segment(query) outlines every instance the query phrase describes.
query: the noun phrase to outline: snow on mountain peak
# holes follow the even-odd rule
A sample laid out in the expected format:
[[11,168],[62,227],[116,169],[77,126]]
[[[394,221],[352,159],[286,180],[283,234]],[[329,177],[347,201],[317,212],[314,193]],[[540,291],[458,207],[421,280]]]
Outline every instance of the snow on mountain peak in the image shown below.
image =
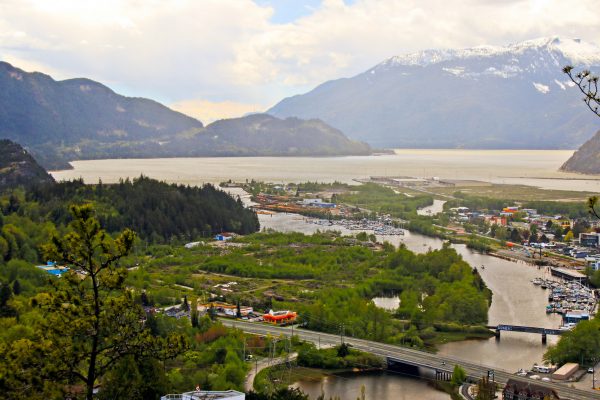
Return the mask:
[[577,39],[566,39],[555,36],[553,37],[545,37],[528,40],[504,46],[480,46],[462,49],[431,49],[399,56],[391,57],[378,66],[387,67],[400,65],[407,66],[425,66],[451,60],[464,60],[478,58],[487,58],[511,55],[518,56],[530,51],[546,52],[554,56],[560,53],[570,63],[577,66],[595,66],[600,65],[600,47],[594,44]]

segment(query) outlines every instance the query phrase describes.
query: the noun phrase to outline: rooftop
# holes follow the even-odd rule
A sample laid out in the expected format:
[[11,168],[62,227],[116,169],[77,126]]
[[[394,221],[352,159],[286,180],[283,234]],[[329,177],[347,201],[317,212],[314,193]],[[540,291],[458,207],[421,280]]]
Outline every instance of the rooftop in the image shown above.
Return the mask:
[[234,390],[228,390],[226,391],[193,391],[180,394],[169,394],[161,397],[161,400],[245,400],[245,394]]

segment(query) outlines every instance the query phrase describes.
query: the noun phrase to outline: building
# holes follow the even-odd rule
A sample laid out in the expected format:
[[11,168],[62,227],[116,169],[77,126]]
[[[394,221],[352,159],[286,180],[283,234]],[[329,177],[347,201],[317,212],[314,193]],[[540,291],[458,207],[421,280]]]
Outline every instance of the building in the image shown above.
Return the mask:
[[[214,311],[218,314],[230,317],[237,317],[238,306],[222,302],[209,302],[211,303],[204,304],[198,307],[200,312],[206,312],[212,307]],[[240,305],[239,308],[240,314],[242,317],[246,317],[253,312],[253,308],[248,306],[244,306]]]
[[577,271],[561,267],[551,267],[551,275],[570,281],[578,281],[582,283],[587,282],[587,276]]
[[46,265],[37,266],[37,268],[44,270],[44,271],[57,277],[60,277],[70,269],[68,267],[56,265],[56,263],[54,262],[48,261]]
[[214,239],[218,241],[225,241],[233,239],[233,235],[229,233],[222,233],[215,235]]
[[575,323],[575,324],[581,321],[590,319],[590,317],[589,313],[581,311],[569,311],[563,315],[563,324],[568,324]]
[[553,373],[552,376],[553,379],[562,380],[567,380],[577,372],[579,368],[579,365],[575,363],[566,363]]
[[297,316],[297,312],[287,311],[276,311],[270,310],[269,313],[263,315],[264,321],[270,323],[278,325],[292,323],[296,320]]
[[161,397],[161,400],[245,400],[245,394],[234,390],[220,391],[204,391],[198,390],[196,391],[188,392],[180,394],[169,394]]
[[502,400],[551,400],[560,399],[557,393],[552,389],[547,388],[543,386],[537,385],[531,382],[520,381],[513,379],[509,379],[507,382],[502,394]]
[[595,233],[580,233],[579,236],[579,242],[581,246],[592,247],[600,247],[600,236],[599,234],[594,232]]

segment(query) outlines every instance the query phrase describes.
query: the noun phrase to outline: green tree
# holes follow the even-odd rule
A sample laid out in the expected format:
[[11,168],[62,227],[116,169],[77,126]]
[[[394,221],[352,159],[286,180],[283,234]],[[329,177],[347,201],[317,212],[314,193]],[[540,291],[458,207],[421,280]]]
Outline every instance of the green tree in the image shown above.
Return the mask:
[[600,359],[600,320],[596,318],[592,320],[579,322],[573,330],[564,333],[557,344],[549,347],[544,356],[544,360],[552,363],[561,364],[565,362],[574,362],[584,364],[588,364],[595,360]]
[[53,282],[53,291],[40,294],[31,302],[45,314],[39,325],[38,342],[44,346],[31,346],[37,351],[42,351],[38,356],[48,361],[39,373],[45,374],[56,383],[84,384],[86,400],[92,400],[94,386],[125,357],[133,355],[154,358],[171,358],[182,352],[187,344],[183,336],[171,336],[167,339],[155,338],[143,324],[143,310],[135,301],[131,291],[124,287],[127,269],[118,267],[118,261],[131,251],[135,236],[131,230],[126,229],[116,239],[112,239],[101,227],[91,205],[71,206],[73,220],[70,224],[70,232],[61,238],[54,237],[51,243],[43,248],[47,257],[70,265],[72,269],[59,280]]
[[467,375],[465,370],[460,366],[459,365],[455,365],[453,371],[453,373],[451,383],[455,386],[459,386],[467,379]]
[[572,241],[574,236],[572,231],[571,230],[563,237],[564,242],[568,243]]

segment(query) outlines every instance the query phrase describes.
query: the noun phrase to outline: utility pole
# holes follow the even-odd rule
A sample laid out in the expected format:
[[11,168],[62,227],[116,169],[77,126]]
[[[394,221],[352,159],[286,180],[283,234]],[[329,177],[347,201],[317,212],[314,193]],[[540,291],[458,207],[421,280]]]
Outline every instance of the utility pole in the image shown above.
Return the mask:
[[344,344],[344,324],[341,325],[340,336],[341,344]]

